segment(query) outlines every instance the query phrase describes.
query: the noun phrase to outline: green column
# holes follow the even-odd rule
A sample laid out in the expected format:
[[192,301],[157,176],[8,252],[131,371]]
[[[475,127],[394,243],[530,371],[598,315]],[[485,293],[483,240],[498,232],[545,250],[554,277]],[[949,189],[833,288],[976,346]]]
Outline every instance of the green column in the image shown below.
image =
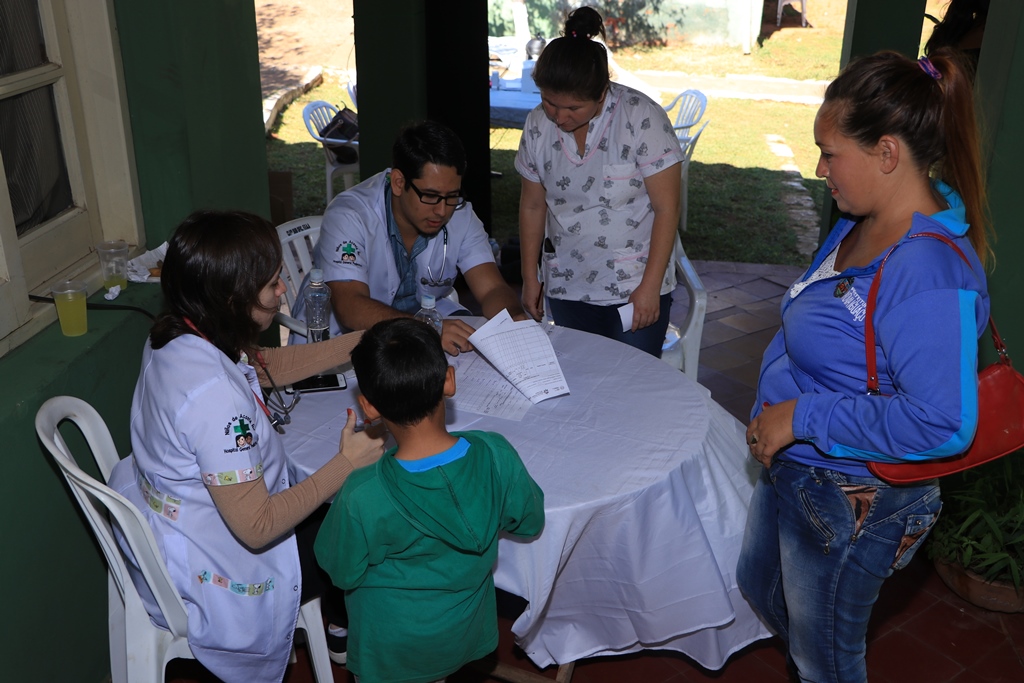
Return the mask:
[[[1024,120],[1024,52],[1021,48],[1024,35],[1024,4],[1017,0],[993,0],[988,17],[976,82],[981,121],[988,157],[987,178],[992,226],[997,238],[995,243],[996,267],[989,277],[989,292],[992,299],[992,312],[1012,356],[1016,355],[1018,368],[1024,358],[1024,319],[1021,315],[1020,296],[1024,286],[1024,271],[1017,262],[1024,254],[1024,233],[1021,229],[1021,206],[1019,196],[1020,159],[1024,156],[1024,137],[1021,133],[1021,124]],[[982,344],[984,362],[993,360],[990,344]]]

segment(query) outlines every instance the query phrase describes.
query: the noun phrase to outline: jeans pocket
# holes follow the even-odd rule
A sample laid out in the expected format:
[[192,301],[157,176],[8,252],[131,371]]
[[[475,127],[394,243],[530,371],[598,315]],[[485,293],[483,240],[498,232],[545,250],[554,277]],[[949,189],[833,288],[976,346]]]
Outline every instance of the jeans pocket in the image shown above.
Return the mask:
[[938,518],[941,508],[941,503],[939,509],[935,513],[909,515],[907,519],[904,534],[900,541],[895,558],[891,566],[893,571],[904,568],[909,563],[923,543]]
[[828,524],[816,508],[813,500],[806,490],[801,488],[798,492],[804,514],[808,522],[815,531],[821,536],[824,543],[823,551],[825,555],[829,554],[832,540],[835,538],[836,534],[832,527]]

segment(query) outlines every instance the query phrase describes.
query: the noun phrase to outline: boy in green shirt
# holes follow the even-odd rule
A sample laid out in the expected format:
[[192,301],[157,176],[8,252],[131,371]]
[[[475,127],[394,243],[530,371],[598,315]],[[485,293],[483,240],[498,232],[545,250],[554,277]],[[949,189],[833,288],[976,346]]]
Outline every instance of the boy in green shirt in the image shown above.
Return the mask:
[[471,431],[450,434],[446,429],[444,398],[455,395],[455,369],[449,366],[436,331],[414,319],[396,319],[379,322],[365,334],[351,355],[361,393],[359,401],[367,420],[382,419],[398,444],[374,465],[353,472],[334,501],[314,545],[318,561],[337,586],[345,590],[349,618],[348,667],[362,683],[431,683],[492,652],[499,642],[492,568],[496,561],[499,531],[526,537],[538,535],[543,525],[543,493],[527,472],[514,448],[498,433]]

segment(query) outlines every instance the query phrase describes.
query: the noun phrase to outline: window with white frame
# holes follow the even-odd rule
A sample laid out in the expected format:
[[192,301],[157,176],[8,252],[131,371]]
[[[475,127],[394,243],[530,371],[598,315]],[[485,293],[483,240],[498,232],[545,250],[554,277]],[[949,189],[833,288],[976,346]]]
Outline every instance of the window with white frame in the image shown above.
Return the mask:
[[24,341],[53,320],[52,306],[30,303],[29,293],[45,293],[50,283],[66,277],[87,277],[99,267],[93,249],[99,240],[121,238],[135,245],[142,244],[141,219],[133,181],[130,137],[110,0],[1,0],[0,5],[0,170],[5,181],[0,184],[0,355]]

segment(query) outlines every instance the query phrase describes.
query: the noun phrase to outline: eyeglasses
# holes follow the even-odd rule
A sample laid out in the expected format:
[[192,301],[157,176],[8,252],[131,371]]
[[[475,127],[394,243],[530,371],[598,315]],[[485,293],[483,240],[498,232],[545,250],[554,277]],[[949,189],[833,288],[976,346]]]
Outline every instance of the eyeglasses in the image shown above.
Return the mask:
[[406,183],[415,192],[422,203],[429,205],[438,205],[443,201],[446,206],[455,207],[456,210],[463,208],[466,204],[466,199],[461,194],[444,196],[433,193],[425,193],[415,186],[412,180],[407,178]]

